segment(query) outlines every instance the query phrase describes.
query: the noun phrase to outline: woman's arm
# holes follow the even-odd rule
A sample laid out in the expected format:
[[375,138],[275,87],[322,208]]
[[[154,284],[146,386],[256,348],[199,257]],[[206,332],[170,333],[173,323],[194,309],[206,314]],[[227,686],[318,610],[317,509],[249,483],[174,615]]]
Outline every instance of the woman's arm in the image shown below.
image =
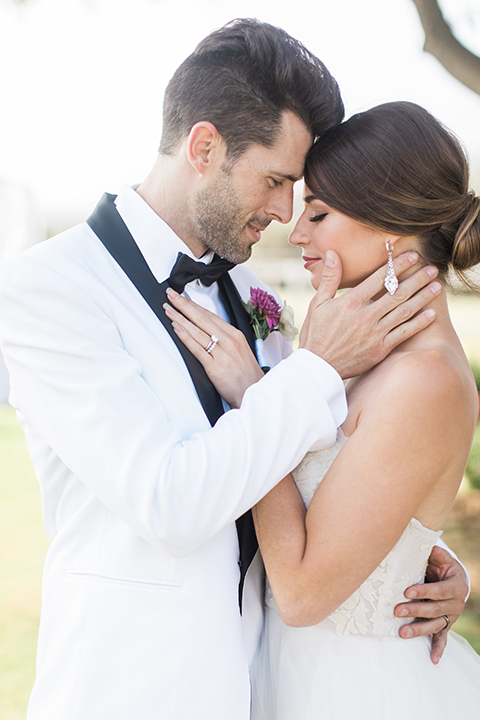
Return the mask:
[[439,495],[438,508],[430,502],[419,519],[433,529],[440,528],[455,492],[452,481],[441,483],[439,478],[462,476],[462,458],[467,456],[470,419],[461,400],[465,393],[457,374],[440,355],[431,353],[428,362],[410,355],[393,365],[364,407],[356,429],[335,460],[316,492],[306,514],[293,481],[288,476],[253,509],[258,538],[279,613],[287,624],[301,626],[317,624],[349,597],[372,572],[393,547],[412,517],[416,515],[427,495],[434,492]]
[[[447,631],[443,631],[445,621],[443,616],[448,615],[453,625],[463,609],[468,588],[462,567],[454,560],[441,558],[435,569],[435,581],[424,585],[406,589],[406,597],[410,600],[415,597],[408,593],[417,591],[417,598],[423,602],[406,602],[396,607],[395,615],[418,621],[404,626],[399,631],[402,638],[433,634],[432,662],[438,662],[445,646]],[[171,301],[194,322],[198,322],[201,328],[197,328],[188,320],[167,305],[166,313],[173,320],[179,320],[176,330],[178,335],[207,370],[213,383],[227,398],[233,392],[231,403],[239,403],[243,392],[242,384],[249,375],[242,367],[242,358],[232,344],[232,354],[224,353],[220,362],[217,350],[227,348],[220,333],[220,342],[215,349],[215,359],[206,354],[204,349],[215,329],[218,319],[180,296]],[[290,489],[292,505],[296,512],[297,523],[293,529],[301,536],[296,545],[289,539],[287,551],[295,551],[294,562],[304,554],[306,538],[304,520],[306,511],[295,487],[290,479]],[[407,392],[416,396],[406,376],[398,379],[397,399],[407,400]],[[288,496],[283,494],[288,483],[287,479],[278,490],[278,496],[273,493],[268,502],[277,497],[282,502],[274,509],[279,512]],[[247,346],[249,362],[253,364],[252,373],[258,373],[258,365]],[[403,442],[395,429],[389,442],[399,444]],[[352,551],[352,563],[356,560],[352,542],[347,542],[348,552]],[[372,433],[375,432],[375,409],[371,408]],[[279,525],[278,533],[284,537],[286,530],[285,525]],[[370,573],[365,571],[361,579],[357,581],[358,586]],[[221,333],[227,332],[226,322],[223,326],[219,320]],[[365,410],[360,421],[368,420]],[[399,419],[394,417],[389,420],[396,424]],[[356,586],[348,589],[347,596],[354,590]],[[439,383],[445,383],[445,378],[439,377]],[[443,406],[439,415],[445,417]],[[386,547],[383,556],[387,554],[390,548]],[[438,388],[434,386],[431,390],[434,394]],[[203,314],[197,319],[197,311]],[[388,406],[394,411],[393,403]],[[266,546],[263,551],[267,554],[268,550]],[[421,427],[417,439],[421,436]],[[297,520],[301,517],[303,524]],[[452,455],[456,453],[453,447]]]

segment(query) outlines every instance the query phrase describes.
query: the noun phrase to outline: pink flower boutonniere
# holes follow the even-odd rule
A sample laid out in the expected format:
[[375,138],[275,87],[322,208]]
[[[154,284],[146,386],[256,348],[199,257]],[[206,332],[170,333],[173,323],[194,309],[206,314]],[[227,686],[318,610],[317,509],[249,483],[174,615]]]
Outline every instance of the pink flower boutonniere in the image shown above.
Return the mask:
[[293,322],[293,309],[284,302],[283,308],[278,304],[274,297],[262,289],[250,287],[250,298],[247,303],[243,303],[246,310],[250,317],[250,321],[255,335],[255,347],[258,361],[262,369],[266,373],[270,368],[265,353],[263,343],[271,332],[275,331],[279,331],[286,340],[293,341],[297,332]]

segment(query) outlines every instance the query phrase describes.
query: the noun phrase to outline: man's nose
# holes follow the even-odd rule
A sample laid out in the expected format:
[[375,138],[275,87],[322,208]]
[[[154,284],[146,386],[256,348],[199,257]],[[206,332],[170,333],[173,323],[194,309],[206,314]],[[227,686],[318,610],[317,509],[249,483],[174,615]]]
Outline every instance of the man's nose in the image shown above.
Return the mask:
[[293,187],[284,189],[282,193],[276,194],[274,198],[270,201],[265,209],[267,215],[278,222],[285,224],[291,220],[293,215]]

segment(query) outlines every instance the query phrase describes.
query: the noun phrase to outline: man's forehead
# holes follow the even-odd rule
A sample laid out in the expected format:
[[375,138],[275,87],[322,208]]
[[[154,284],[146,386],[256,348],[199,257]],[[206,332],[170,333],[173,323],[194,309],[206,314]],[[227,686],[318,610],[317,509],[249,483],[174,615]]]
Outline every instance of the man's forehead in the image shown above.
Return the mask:
[[304,164],[307,153],[313,141],[312,135],[302,120],[297,116],[290,112],[286,112],[283,117],[282,128],[277,141],[274,146],[278,153],[279,163],[273,162],[272,165],[276,165],[276,170],[287,179],[295,181],[300,179],[303,175]]
[[250,151],[250,161],[256,164],[259,169],[265,174],[272,175],[278,179],[284,179],[293,182],[300,180],[303,176],[305,159],[310,144],[285,140],[283,144],[278,144],[271,148],[257,145],[251,146]]

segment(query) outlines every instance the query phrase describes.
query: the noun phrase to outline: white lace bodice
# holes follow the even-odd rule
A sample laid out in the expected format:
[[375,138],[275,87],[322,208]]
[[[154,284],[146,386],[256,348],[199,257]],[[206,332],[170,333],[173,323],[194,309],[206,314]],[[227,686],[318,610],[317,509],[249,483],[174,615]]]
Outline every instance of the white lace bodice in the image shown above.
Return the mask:
[[[423,581],[427,562],[431,549],[441,533],[424,527],[419,521],[413,518],[392,550],[361,586],[336,610],[321,623],[322,627],[329,628],[338,635],[375,637],[387,640],[398,638],[398,629],[405,624],[405,619],[395,618],[393,612],[394,606],[405,600],[403,593],[407,587]],[[293,472],[294,479],[307,507],[321,481],[348,438],[339,429],[336,443],[328,449],[309,453]],[[268,606],[276,608],[270,587],[267,581],[266,600]]]

